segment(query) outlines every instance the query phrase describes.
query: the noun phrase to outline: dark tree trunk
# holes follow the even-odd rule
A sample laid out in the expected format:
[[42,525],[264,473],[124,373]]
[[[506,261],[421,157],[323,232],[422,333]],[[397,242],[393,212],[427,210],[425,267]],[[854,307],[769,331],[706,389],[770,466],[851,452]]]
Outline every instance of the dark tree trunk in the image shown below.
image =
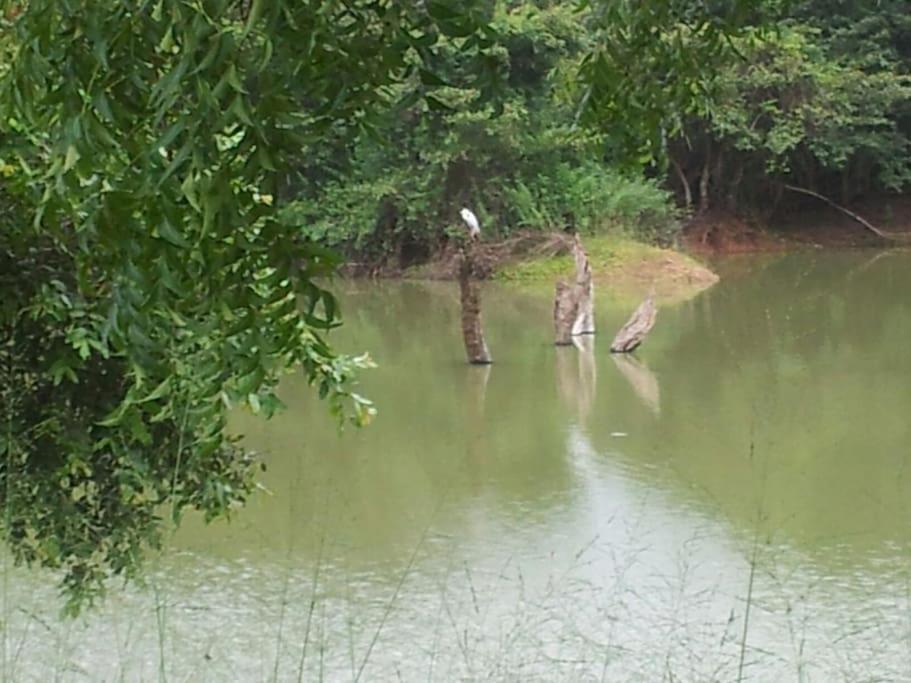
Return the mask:
[[711,173],[711,161],[710,146],[706,147],[706,156],[700,178],[699,188],[700,190],[700,211],[705,212],[709,210],[710,206],[710,189]]
[[738,160],[736,164],[736,169],[728,189],[727,203],[729,211],[736,211],[738,207],[738,201],[740,186],[743,180],[745,170],[743,160]]
[[461,324],[464,343],[469,364],[488,364],[492,362],[483,334],[481,315],[480,286],[474,278],[474,265],[472,255],[472,246],[470,245],[460,252],[459,275],[461,306]]
[[783,197],[784,187],[781,182],[772,181],[771,186],[771,202],[766,212],[766,216],[772,216],[778,208]]
[[[842,204],[850,204],[851,200],[851,176],[849,167],[843,170],[841,174],[841,200]],[[817,189],[811,186],[811,189]]]
[[689,181],[679,162],[675,159],[671,157],[670,161],[676,173],[682,187],[684,194],[684,201],[687,209],[691,209],[693,202],[692,192]]
[[[715,158],[714,167],[712,174],[712,178],[714,179],[715,189],[714,193],[716,198],[722,196],[722,188],[724,165],[724,152],[723,147],[720,147]],[[708,190],[711,201],[712,190],[712,183],[710,178],[710,181]]]

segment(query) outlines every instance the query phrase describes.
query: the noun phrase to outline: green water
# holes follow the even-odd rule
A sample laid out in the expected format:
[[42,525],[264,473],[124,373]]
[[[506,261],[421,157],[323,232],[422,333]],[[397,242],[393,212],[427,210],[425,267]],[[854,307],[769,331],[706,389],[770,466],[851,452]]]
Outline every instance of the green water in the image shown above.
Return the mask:
[[911,253],[852,252],[755,257],[718,263],[723,282],[690,301],[660,308],[658,326],[635,359],[614,359],[606,350],[630,309],[603,292],[596,301],[600,335],[586,348],[555,349],[550,343],[551,291],[488,286],[484,295],[485,324],[495,363],[490,369],[464,365],[458,329],[458,295],[452,283],[373,283],[350,286],[343,298],[347,323],[334,342],[351,353],[368,349],[380,367],[363,375],[362,391],[377,402],[380,416],[368,430],[338,434],[304,382],[291,375],[281,388],[288,410],[270,423],[238,414],[234,424],[265,461],[264,492],[229,523],[207,527],[191,518],[149,568],[145,586],[114,591],[102,608],[75,622],[58,621],[53,576],[21,570],[6,571],[3,676],[6,680],[361,681],[650,681],[911,680],[911,483],[908,476],[911,400]]

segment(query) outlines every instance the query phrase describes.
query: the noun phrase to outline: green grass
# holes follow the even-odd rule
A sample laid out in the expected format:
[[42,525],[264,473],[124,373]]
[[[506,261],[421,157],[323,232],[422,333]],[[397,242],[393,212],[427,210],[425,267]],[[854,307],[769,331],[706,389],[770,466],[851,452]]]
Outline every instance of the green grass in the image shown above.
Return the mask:
[[[593,272],[597,273],[635,261],[657,256],[663,253],[660,249],[634,240],[628,237],[616,235],[584,236],[583,241]],[[509,265],[496,273],[494,279],[504,281],[530,282],[535,281],[552,281],[561,277],[571,276],[574,267],[571,255],[565,254],[560,256],[541,258],[531,258]]]

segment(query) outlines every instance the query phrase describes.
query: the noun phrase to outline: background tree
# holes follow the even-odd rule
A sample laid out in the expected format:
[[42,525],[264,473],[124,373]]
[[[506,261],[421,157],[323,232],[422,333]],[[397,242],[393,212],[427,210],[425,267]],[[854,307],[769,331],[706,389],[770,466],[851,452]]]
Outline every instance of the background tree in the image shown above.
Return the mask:
[[[449,244],[450,229],[458,230],[458,208],[470,203],[482,218],[486,234],[501,238],[521,229],[552,231],[569,226],[591,233],[625,227],[641,238],[669,242],[676,229],[675,212],[658,181],[642,177],[642,166],[662,160],[664,142],[690,113],[708,109],[715,64],[734,57],[726,41],[755,17],[756,3],[722,3],[719,12],[700,3],[671,1],[648,3],[606,0],[597,3],[535,2],[493,2],[490,28],[496,37],[487,56],[501,76],[496,99],[485,98],[480,90],[463,87],[473,64],[453,36],[441,41],[431,71],[421,71],[400,84],[402,107],[390,111],[374,137],[363,139],[348,154],[334,156],[335,172],[313,173],[313,181],[286,210],[317,239],[330,243],[370,266],[406,267],[425,260]],[[430,97],[420,97],[430,86],[435,89]]]
[[748,212],[762,206],[767,216],[779,203],[785,183],[796,184],[849,203],[862,198],[903,191],[911,180],[909,156],[911,141],[911,82],[909,78],[911,22],[904,2],[801,2],[790,19],[774,33],[742,35],[733,42],[742,59],[726,62],[715,81],[714,108],[689,119],[670,147],[679,172],[672,182],[685,194],[698,195],[701,209],[719,207]]

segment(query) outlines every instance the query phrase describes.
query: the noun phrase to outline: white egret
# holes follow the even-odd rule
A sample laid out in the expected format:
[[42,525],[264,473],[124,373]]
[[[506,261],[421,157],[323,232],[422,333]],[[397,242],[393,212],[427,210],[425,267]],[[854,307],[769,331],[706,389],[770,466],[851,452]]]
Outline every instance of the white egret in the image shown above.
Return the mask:
[[459,215],[469,228],[469,235],[472,240],[480,238],[480,226],[479,221],[475,214],[469,208],[462,208]]

